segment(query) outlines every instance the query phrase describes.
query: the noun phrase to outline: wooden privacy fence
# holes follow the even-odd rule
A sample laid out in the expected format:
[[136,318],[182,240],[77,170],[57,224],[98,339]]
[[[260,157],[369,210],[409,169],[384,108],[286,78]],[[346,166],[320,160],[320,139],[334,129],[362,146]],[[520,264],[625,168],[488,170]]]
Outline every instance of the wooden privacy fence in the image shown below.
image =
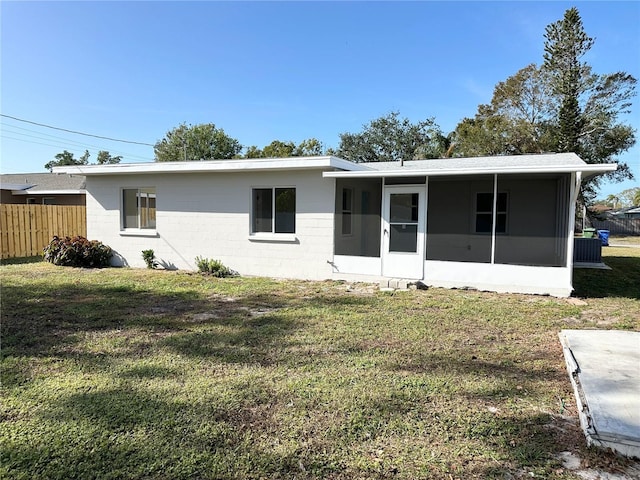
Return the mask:
[[609,230],[610,234],[615,235],[640,235],[640,218],[611,218],[613,219],[601,220],[591,219],[589,223],[591,224],[592,228],[595,228],[599,230]]
[[61,237],[79,235],[86,236],[86,206],[4,204],[0,204],[0,229],[1,259],[41,255],[43,249],[50,241],[54,235]]

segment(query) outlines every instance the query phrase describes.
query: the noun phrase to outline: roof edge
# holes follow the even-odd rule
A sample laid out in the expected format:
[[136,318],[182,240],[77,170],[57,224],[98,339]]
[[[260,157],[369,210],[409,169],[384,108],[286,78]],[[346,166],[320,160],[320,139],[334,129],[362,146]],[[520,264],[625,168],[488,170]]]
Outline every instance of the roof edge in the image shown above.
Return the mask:
[[86,194],[86,189],[72,189],[50,190],[29,190],[16,190],[12,191],[12,195],[30,196],[28,195],[59,195],[82,194]]
[[356,177],[367,178],[400,177],[429,176],[449,176],[462,175],[485,174],[546,173],[564,173],[583,172],[587,174],[582,177],[587,177],[617,170],[617,164],[602,164],[596,165],[586,164],[584,165],[568,165],[550,166],[546,165],[538,166],[506,167],[498,168],[494,167],[456,168],[436,170],[426,168],[422,169],[403,169],[401,168],[390,170],[346,171],[335,171],[323,172],[323,177],[334,178],[352,178]]
[[335,169],[353,171],[369,170],[369,168],[334,156],[310,156],[304,157],[271,158],[261,159],[239,159],[177,162],[154,162],[102,165],[80,165],[53,167],[53,173],[64,173],[88,176],[103,175],[178,173],[234,172],[254,170],[270,170],[311,169],[315,168],[326,169]]

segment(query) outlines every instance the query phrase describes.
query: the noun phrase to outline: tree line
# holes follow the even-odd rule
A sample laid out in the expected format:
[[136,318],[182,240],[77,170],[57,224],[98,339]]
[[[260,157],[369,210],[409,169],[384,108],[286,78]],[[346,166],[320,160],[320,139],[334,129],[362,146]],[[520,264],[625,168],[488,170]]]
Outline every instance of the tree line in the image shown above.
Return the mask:
[[594,204],[605,205],[614,208],[614,209],[640,206],[640,187],[634,187],[632,188],[626,189],[616,194],[609,194],[605,199],[595,199]]
[[[291,141],[275,140],[261,148],[255,145],[246,147],[212,123],[193,125],[182,124],[169,131],[154,146],[155,161],[191,161],[240,158],[276,158],[296,156],[333,155],[355,162],[372,162],[439,158],[507,155],[552,152],[574,152],[588,163],[616,163],[616,157],[633,146],[636,142],[634,129],[620,118],[629,112],[637,81],[634,77],[624,72],[598,74],[582,59],[594,44],[594,39],[587,35],[576,7],[567,10],[562,18],[546,27],[544,35],[544,53],[541,65],[530,64],[495,86],[490,104],[480,104],[474,117],[461,119],[453,132],[445,134],[432,117],[416,122],[401,117],[399,112],[391,112],[364,125],[359,133],[340,133],[338,148],[327,148],[314,137],[296,144]],[[593,200],[602,177],[592,177],[583,187],[582,194],[585,200]],[[633,178],[628,166],[620,162],[618,170],[605,176],[608,180],[620,181]],[[99,152],[98,163],[119,163],[120,157],[101,157]],[[46,168],[59,164],[54,161],[47,164]],[[84,155],[78,160],[87,162]]]

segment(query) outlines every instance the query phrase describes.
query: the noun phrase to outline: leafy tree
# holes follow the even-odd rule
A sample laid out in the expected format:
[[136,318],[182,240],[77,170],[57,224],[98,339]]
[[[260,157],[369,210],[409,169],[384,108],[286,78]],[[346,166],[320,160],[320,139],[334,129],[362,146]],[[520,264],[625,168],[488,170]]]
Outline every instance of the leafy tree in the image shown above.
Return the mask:
[[359,133],[340,133],[340,143],[336,155],[342,158],[357,162],[374,162],[438,158],[444,156],[442,149],[442,139],[445,138],[440,129],[432,118],[412,124],[407,118],[399,119],[399,112],[393,112],[374,120],[363,126],[363,131]]
[[295,153],[296,156],[320,156],[325,154],[324,148],[322,142],[321,142],[315,138],[311,138],[302,141],[296,148]]
[[108,151],[100,150],[97,155],[97,164],[101,165],[110,164],[119,164],[122,159],[122,156],[112,156]]
[[598,199],[594,201],[594,204],[601,204],[616,208],[632,207],[640,205],[640,187],[634,187],[632,188],[626,189],[617,194],[610,194],[604,199]]
[[85,152],[80,158],[76,159],[72,153],[66,150],[62,152],[55,155],[55,159],[49,162],[44,165],[45,169],[52,171],[53,167],[61,166],[76,165],[87,165],[90,155],[87,149]]
[[622,207],[640,206],[640,187],[635,187],[634,188],[630,188],[624,190],[618,194]]
[[462,120],[456,129],[456,153],[468,156],[537,153],[553,150],[554,146],[553,128],[550,119],[553,115],[554,104],[546,76],[535,64],[530,64],[505,81],[496,84],[490,105],[479,105],[477,115],[472,119],[466,118]]
[[[586,35],[577,9],[571,8],[565,12],[564,18],[546,27],[544,62],[541,68],[531,64],[497,85],[490,105],[480,105],[475,118],[462,120],[456,128],[456,155],[482,155],[536,153],[550,151],[575,152],[588,163],[615,163],[617,156],[635,144],[634,129],[620,121],[619,116],[629,112],[631,100],[635,94],[636,79],[625,72],[601,75],[593,74],[591,67],[581,59],[594,44],[594,40]],[[593,198],[601,177],[596,176],[583,185],[582,195],[588,201]],[[608,179],[619,180],[632,177],[627,164],[620,163],[617,171],[607,175]]]
[[611,194],[609,194],[606,199],[605,204],[610,206],[615,209],[620,207],[620,199],[617,195]]
[[291,141],[286,142],[275,140],[268,145],[261,149],[256,146],[252,146],[248,147],[244,158],[279,158],[305,156],[316,156],[324,154],[322,143],[318,140],[314,138],[304,140],[298,145]]
[[[55,159],[45,164],[45,168],[51,171],[53,167],[59,166],[76,165],[88,165],[90,154],[88,150],[85,150],[85,152],[81,157],[76,159],[72,153],[66,150],[56,155]],[[97,155],[97,164],[101,165],[108,164],[118,164],[122,160],[122,156],[112,156],[108,151],[100,150]]]
[[256,146],[248,146],[247,149],[246,153],[243,157],[249,159],[254,158],[263,158],[263,150],[262,150]]
[[211,123],[195,125],[188,125],[184,123],[167,132],[163,139],[157,142],[154,147],[155,160],[159,162],[174,161],[193,161],[217,159],[231,159],[238,155],[242,149],[242,145],[235,139],[229,136],[222,130]]
[[285,142],[274,140],[262,150],[262,158],[279,158],[290,157],[294,156],[295,149],[296,147],[294,143],[290,141],[289,142]]

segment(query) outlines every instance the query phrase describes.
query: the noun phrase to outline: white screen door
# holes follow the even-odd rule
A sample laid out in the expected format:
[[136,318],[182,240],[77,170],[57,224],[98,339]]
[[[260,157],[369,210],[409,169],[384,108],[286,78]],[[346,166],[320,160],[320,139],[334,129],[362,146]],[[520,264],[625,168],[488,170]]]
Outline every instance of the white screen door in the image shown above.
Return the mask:
[[385,187],[385,198],[383,222],[383,239],[382,246],[383,276],[390,277],[412,279],[423,279],[424,260],[425,204],[425,188],[420,186]]

